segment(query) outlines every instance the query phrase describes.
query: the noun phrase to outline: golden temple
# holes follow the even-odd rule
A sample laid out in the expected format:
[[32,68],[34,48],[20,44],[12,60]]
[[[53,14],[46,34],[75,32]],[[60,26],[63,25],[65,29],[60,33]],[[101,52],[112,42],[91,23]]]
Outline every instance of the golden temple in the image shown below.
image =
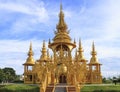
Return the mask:
[[[69,33],[67,25],[64,20],[64,14],[62,8],[62,3],[60,6],[59,21],[56,27],[55,35],[52,42],[49,39],[48,46],[52,51],[53,53],[54,54],[50,56],[49,54],[49,50],[47,50],[45,43],[45,41],[43,41],[43,47],[42,47],[40,59],[35,61],[33,57],[32,43],[30,43],[30,49],[29,47],[28,57],[26,61],[23,65],[24,65],[24,83],[31,84],[40,84],[40,92],[55,92],[53,91],[46,91],[47,89],[51,90],[48,87],[48,85],[52,85],[63,84],[70,85],[74,86],[76,91],[71,91],[74,92],[80,92],[80,89],[83,84],[88,83],[92,84],[96,83],[98,84],[102,83],[101,66],[97,58],[97,54],[95,50],[95,46],[93,41],[92,46],[91,57],[90,62],[87,63],[88,60],[86,60],[83,54],[83,50],[81,40],[79,40],[79,45],[78,49],[76,46],[76,42],[74,41],[73,43],[71,40],[71,36],[70,38]],[[74,48],[77,48],[76,52],[75,51],[75,56],[72,55],[72,52]],[[70,88],[66,89],[69,90],[69,89]],[[68,90],[67,92],[69,92]]]

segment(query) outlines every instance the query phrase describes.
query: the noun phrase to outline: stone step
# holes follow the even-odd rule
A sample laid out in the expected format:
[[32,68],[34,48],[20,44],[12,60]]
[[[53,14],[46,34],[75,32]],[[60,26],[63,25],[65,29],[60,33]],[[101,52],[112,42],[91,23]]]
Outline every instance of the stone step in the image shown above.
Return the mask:
[[66,87],[55,87],[55,91],[53,92],[67,92],[66,89]]
[[54,87],[47,87],[45,92],[53,92]]
[[76,88],[74,87],[67,87],[68,91],[69,92],[76,92]]

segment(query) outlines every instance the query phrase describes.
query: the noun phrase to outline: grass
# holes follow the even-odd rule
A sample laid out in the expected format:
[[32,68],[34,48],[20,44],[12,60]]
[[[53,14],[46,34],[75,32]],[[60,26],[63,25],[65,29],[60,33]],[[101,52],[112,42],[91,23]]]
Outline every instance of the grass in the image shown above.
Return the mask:
[[[39,85],[35,86],[37,85],[33,85],[19,84],[11,84],[9,85],[0,85],[0,92],[39,92]],[[120,92],[120,85],[85,85],[81,90],[81,92]]]
[[81,92],[120,92],[120,85],[88,85],[84,86],[81,90]]
[[9,84],[11,85],[6,85],[2,87],[0,87],[0,92],[39,92],[39,87],[37,86],[32,85],[18,84]]

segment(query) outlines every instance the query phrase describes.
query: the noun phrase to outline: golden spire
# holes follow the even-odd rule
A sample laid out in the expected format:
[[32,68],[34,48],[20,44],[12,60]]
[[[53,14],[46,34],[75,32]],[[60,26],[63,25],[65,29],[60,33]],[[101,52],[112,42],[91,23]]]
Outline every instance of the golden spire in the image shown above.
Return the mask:
[[95,56],[97,54],[95,50],[95,46],[93,41],[92,46],[92,50],[91,55]]
[[33,56],[32,46],[32,42],[30,42],[29,52],[28,53],[28,57],[25,64],[22,65],[34,65],[35,63]]
[[40,60],[47,60],[47,52],[45,44],[45,39],[43,42],[42,52],[41,50],[42,54],[40,58]]
[[79,51],[82,52],[83,52],[82,46],[81,39],[79,39]]
[[76,44],[71,42],[71,37],[69,35],[69,31],[67,30],[67,26],[64,20],[64,14],[62,10],[62,4],[60,4],[60,10],[59,17],[59,21],[56,27],[57,31],[55,31],[55,37],[53,38],[53,42],[50,43],[49,41],[50,44],[48,46],[49,48],[56,49],[56,46],[60,45],[60,43],[63,43],[70,46],[67,47],[72,50],[72,48],[75,48],[76,46]]
[[64,14],[62,10],[62,4],[61,2],[60,7],[59,20],[58,25],[56,27],[58,31],[65,31],[66,33],[67,26],[64,20]]
[[78,61],[82,62],[86,61],[83,54],[82,44],[80,39],[79,38],[79,42],[78,55]]
[[60,5],[60,11],[62,11],[62,2]]
[[83,53],[82,45],[81,40],[80,38],[79,41],[79,46],[78,50],[79,54],[79,58],[83,59],[84,58]]
[[45,48],[45,40],[43,40],[43,48]]
[[28,56],[33,56],[32,46],[32,42],[30,42],[29,53],[28,51]]
[[95,46],[93,41],[92,45],[92,49],[91,53],[92,57],[91,56],[90,64],[99,64],[97,57],[96,58],[97,52],[95,50]]

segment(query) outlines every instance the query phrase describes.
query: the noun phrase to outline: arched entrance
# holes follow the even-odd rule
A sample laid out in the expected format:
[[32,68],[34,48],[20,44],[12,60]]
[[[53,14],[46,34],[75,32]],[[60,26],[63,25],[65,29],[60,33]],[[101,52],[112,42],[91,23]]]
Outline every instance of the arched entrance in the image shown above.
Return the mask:
[[59,83],[66,83],[66,76],[63,74],[61,74],[59,78]]

